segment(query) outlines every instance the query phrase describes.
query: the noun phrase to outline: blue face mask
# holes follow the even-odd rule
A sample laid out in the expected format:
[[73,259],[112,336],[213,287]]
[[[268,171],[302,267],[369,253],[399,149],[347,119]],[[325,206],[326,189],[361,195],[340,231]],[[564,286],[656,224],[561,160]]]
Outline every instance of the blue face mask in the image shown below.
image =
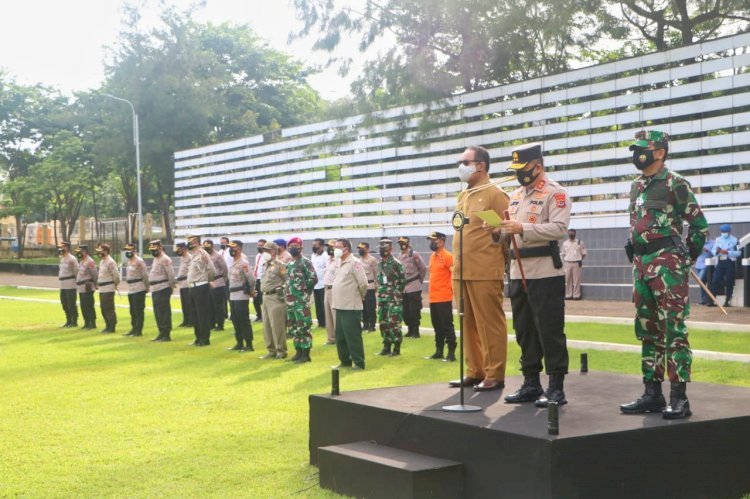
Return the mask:
[[721,236],[725,238],[729,237],[729,233],[727,232],[723,232],[722,231]]

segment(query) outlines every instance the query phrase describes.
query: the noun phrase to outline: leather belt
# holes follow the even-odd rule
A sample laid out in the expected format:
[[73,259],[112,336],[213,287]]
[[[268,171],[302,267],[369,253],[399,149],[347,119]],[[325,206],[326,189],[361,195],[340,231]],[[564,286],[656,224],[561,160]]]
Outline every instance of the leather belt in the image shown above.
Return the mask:
[[215,276],[213,280],[214,281],[215,281],[224,277],[224,275],[222,274]]
[[152,281],[151,280],[150,285],[155,285],[165,283],[169,281],[167,280],[161,280],[157,281]]
[[178,276],[177,281],[183,281],[187,279],[187,276],[181,276],[183,277],[179,277]]
[[406,280],[406,284],[408,284],[415,281],[419,280],[421,278],[418,276],[416,276]]
[[129,284],[130,284],[143,281],[142,277],[141,279],[128,279],[125,281]]
[[76,284],[79,285],[83,285],[87,283],[88,282],[92,282],[92,279],[86,279],[88,280],[81,281],[77,281]]
[[663,237],[645,244],[636,243],[634,246],[634,250],[635,254],[640,256],[649,254],[654,253],[662,249],[676,246],[675,245],[675,242],[672,237]]
[[191,287],[197,287],[205,285],[209,284],[208,283],[208,281],[198,281],[196,282],[189,283],[187,284]]
[[59,277],[58,279],[61,281],[73,279],[77,276],[69,276],[67,277]]
[[97,283],[97,286],[105,286],[114,284],[114,281],[108,281],[106,282],[101,282]]
[[368,280],[367,283],[370,284],[376,282],[373,280]]
[[229,289],[230,292],[244,291],[244,286],[240,286],[238,287],[234,287]]
[[[552,252],[550,246],[539,246],[541,247],[521,248],[519,251],[521,258],[530,258],[539,257],[552,256]],[[515,251],[511,251],[511,259],[516,259],[517,257]]]

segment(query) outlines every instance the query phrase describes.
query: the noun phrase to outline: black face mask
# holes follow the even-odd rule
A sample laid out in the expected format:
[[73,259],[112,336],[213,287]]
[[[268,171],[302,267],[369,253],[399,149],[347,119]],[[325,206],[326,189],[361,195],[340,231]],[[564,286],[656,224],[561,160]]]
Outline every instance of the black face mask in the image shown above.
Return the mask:
[[574,240],[576,236],[575,234],[567,234],[569,235],[569,239],[572,240]]
[[220,244],[220,246],[221,250],[225,250],[227,247],[227,245],[225,244]]
[[436,242],[435,241],[431,241],[429,245],[430,250],[434,252],[435,251],[437,251],[438,247]]
[[366,253],[366,250],[364,249],[359,249],[358,252],[359,256],[364,257]]
[[320,254],[321,252],[321,248],[318,246],[314,246],[313,245],[312,250],[315,254]]
[[160,253],[160,251],[158,250],[154,250],[150,252],[153,257],[158,257]]
[[257,247],[257,253],[259,253],[259,254],[263,252],[263,248],[261,247]]
[[235,255],[236,257],[237,251],[236,249],[235,249],[230,249],[229,252],[230,256],[234,257]]
[[384,247],[380,247],[379,249],[379,253],[381,257],[385,257],[388,256],[390,248]]
[[125,257],[129,259],[133,257],[134,253],[132,251],[128,251],[126,252],[125,253]]
[[334,254],[334,248],[330,247],[328,247],[326,251],[326,252],[329,256],[333,256]]
[[211,254],[213,252],[213,248],[211,247],[206,247],[205,250],[208,254]]
[[532,174],[532,172],[536,169],[536,165],[531,171],[517,170],[516,173],[517,179],[520,185],[525,187],[530,185],[534,183],[538,177],[540,173]]
[[641,149],[639,148],[634,150],[633,155],[633,163],[636,168],[641,171],[653,164],[655,160],[653,152],[655,151],[647,149]]
[[300,255],[301,253],[301,248],[293,247],[291,248],[289,248],[288,251],[293,257],[296,257]]

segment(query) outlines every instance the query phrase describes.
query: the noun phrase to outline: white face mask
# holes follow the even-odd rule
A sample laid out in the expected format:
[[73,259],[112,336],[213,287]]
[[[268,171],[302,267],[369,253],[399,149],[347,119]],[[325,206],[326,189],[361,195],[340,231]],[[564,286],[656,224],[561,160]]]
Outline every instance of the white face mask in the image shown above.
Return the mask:
[[459,178],[461,182],[468,183],[470,178],[476,171],[474,167],[470,165],[458,165]]
[[262,258],[264,262],[268,262],[272,260],[272,257],[270,253],[266,252],[265,251],[262,255]]
[[726,238],[727,236],[728,238],[729,234],[728,232],[723,232],[722,231],[721,236]]
[[338,259],[342,258],[343,254],[343,250],[341,248],[338,248],[334,249],[334,257]]

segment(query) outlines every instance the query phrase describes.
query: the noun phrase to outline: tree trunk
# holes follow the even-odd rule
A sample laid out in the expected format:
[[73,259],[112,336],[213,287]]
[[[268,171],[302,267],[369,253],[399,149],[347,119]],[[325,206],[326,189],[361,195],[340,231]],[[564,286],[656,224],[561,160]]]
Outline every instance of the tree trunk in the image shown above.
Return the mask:
[[25,243],[26,230],[27,224],[23,224],[20,215],[16,215],[15,218],[17,245],[18,243],[18,258],[23,258],[23,254]]

